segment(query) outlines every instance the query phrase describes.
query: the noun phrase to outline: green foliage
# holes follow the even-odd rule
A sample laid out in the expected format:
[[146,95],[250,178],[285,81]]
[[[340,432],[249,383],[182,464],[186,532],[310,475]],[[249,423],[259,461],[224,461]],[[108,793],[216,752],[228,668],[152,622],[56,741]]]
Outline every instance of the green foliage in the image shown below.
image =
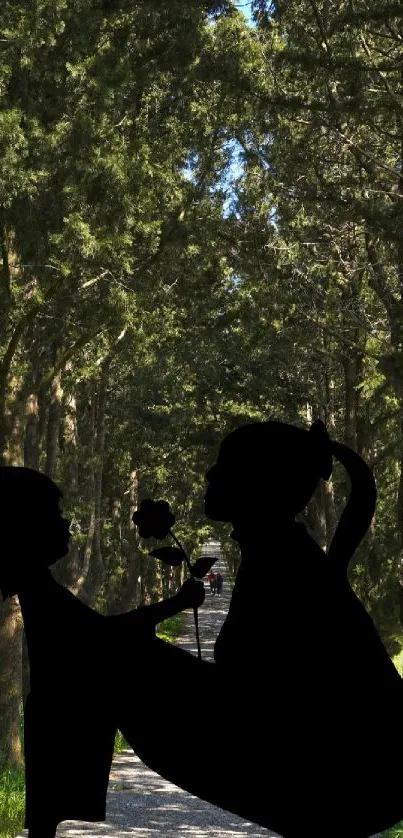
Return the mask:
[[115,739],[114,750],[114,754],[118,754],[125,750],[126,750],[130,747],[119,729],[116,733]]
[[400,823],[382,833],[382,838],[402,838],[403,834],[403,822],[400,822]]
[[174,643],[180,634],[183,625],[184,617],[184,611],[178,614],[165,620],[157,626],[157,636],[162,639]]
[[22,830],[24,822],[25,804],[25,797],[24,774],[23,770],[16,771],[4,770],[0,770],[0,838],[12,838]]

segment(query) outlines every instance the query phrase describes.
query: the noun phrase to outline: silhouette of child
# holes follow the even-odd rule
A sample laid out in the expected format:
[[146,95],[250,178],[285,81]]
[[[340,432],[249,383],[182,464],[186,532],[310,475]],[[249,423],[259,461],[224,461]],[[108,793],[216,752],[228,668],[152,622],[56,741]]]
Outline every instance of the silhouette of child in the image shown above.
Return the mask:
[[94,821],[105,820],[105,800],[117,726],[117,710],[115,702],[115,686],[122,673],[122,658],[118,655],[121,636],[128,632],[145,657],[151,648],[156,624],[186,608],[201,604],[204,597],[204,585],[189,579],[177,595],[164,602],[108,618],[90,609],[53,578],[49,567],[68,553],[69,523],[62,515],[59,504],[62,496],[58,487],[43,474],[26,468],[2,467],[0,471],[0,505],[2,525],[2,548],[0,562],[0,585],[3,599],[18,594],[24,622],[30,667],[30,690],[24,710],[24,733],[26,804],[25,826],[29,831],[29,838],[54,838],[58,822],[68,819]]

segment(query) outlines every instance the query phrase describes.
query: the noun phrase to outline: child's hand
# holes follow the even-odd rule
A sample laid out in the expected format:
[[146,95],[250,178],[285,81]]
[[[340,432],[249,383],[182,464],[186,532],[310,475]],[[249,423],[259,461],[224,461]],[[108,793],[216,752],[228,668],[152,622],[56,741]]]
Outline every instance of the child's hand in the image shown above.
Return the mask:
[[189,608],[197,608],[204,602],[205,596],[204,582],[191,578],[185,581],[177,595],[182,610]]

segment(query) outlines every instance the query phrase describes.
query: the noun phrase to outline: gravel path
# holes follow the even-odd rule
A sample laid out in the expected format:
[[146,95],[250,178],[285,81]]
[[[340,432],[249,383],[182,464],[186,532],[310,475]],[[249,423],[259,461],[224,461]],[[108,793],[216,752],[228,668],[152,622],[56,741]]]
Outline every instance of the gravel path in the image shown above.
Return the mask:
[[[56,838],[126,838],[178,838],[181,834],[195,838],[276,838],[276,834],[205,802],[171,784],[144,766],[130,749],[115,756],[113,761],[107,798],[107,816],[105,822],[95,823],[66,821],[59,825]],[[222,597],[212,596],[206,586],[206,599],[199,611],[199,627],[203,659],[212,659],[215,639],[227,612],[230,598],[228,575],[222,561],[218,561],[214,567],[223,573],[224,585]],[[176,644],[197,655],[193,615],[189,610],[186,614],[184,629]],[[26,838],[28,833],[25,829],[17,838]]]

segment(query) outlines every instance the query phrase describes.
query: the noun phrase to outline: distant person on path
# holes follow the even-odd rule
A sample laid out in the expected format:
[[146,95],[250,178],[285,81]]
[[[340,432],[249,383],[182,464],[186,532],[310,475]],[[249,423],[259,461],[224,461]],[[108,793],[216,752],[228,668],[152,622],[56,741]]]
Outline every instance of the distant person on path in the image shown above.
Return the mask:
[[223,582],[223,578],[222,574],[218,571],[216,575],[216,588],[217,596],[220,597],[222,592]]
[[212,596],[214,596],[216,591],[216,574],[211,570],[207,576],[207,579],[209,583],[210,587],[210,592]]

